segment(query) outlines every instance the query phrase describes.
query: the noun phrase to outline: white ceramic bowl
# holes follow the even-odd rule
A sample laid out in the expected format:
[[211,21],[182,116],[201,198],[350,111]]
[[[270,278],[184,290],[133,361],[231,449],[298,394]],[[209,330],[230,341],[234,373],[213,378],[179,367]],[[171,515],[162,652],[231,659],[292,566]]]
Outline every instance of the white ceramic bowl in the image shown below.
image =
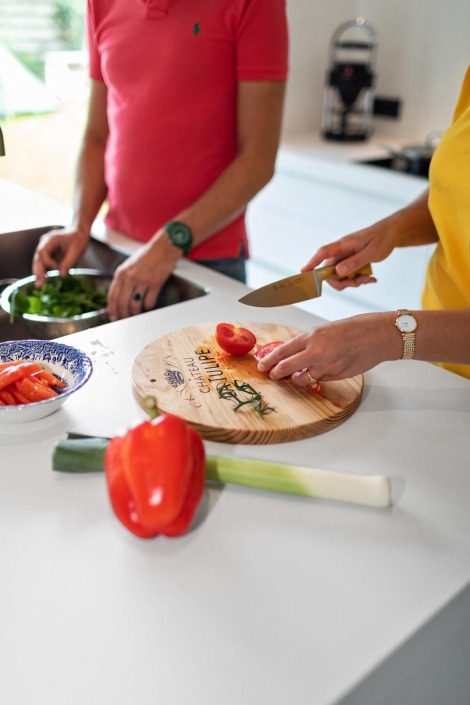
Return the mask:
[[57,376],[64,382],[65,386],[55,398],[14,406],[0,406],[0,423],[18,423],[36,420],[55,412],[69,397],[87,382],[93,370],[92,361],[87,355],[77,348],[57,342],[33,339],[0,342],[0,363],[22,359],[37,362],[46,370]]

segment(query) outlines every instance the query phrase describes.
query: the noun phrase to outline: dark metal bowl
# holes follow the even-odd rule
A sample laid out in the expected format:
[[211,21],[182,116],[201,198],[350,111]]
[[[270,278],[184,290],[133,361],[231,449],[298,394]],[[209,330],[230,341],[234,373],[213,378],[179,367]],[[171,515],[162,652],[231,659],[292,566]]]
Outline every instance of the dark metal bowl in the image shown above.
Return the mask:
[[[14,313],[13,327],[17,319],[32,337],[47,340],[63,336],[103,324],[108,322],[107,312],[104,308],[97,311],[93,311],[79,315],[66,318],[57,318],[28,314],[20,314]],[[11,299],[16,291],[25,289],[35,280],[35,276],[28,276],[9,284],[2,292],[0,298],[0,306],[8,315],[12,315],[11,306]],[[100,290],[107,291],[112,279],[112,275],[92,269],[77,268],[69,270],[71,274],[78,278],[91,278]],[[48,279],[59,278],[59,272],[55,270],[48,273]]]

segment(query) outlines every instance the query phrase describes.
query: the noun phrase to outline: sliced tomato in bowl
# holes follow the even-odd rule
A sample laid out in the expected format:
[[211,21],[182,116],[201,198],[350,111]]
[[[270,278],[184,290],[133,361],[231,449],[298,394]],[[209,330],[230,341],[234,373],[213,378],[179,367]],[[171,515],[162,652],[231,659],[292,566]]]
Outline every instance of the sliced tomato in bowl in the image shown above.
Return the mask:
[[219,323],[216,327],[215,337],[218,344],[225,352],[235,356],[241,356],[246,354],[251,351],[256,344],[256,337],[251,331],[245,328],[236,326],[229,323]]

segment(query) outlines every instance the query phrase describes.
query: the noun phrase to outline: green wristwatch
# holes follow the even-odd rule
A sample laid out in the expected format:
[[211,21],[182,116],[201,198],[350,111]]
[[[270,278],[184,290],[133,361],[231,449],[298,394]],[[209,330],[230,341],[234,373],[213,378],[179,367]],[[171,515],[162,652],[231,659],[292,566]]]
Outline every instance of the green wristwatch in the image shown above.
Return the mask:
[[184,223],[177,221],[169,221],[164,227],[164,228],[171,243],[181,249],[186,256],[193,244],[193,239],[191,229]]

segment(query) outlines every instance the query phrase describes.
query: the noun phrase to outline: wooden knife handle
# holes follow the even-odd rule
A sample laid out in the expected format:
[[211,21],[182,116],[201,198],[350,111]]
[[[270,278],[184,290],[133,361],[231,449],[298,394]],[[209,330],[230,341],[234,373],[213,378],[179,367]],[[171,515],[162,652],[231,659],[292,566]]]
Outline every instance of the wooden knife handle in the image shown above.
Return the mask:
[[367,264],[352,272],[346,277],[342,277],[338,275],[335,271],[337,264],[319,268],[315,270],[316,273],[320,281],[324,281],[328,279],[332,279],[337,280],[347,279],[356,277],[360,275],[372,275],[372,268],[370,264]]

